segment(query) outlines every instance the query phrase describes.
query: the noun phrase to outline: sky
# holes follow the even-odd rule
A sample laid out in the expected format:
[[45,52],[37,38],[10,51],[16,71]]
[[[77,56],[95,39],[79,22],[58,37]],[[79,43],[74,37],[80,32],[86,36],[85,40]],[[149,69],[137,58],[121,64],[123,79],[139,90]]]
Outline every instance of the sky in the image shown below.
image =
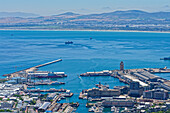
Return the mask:
[[23,12],[39,14],[40,15],[45,16],[58,14],[66,12],[72,12],[82,14],[92,14],[97,13],[110,12],[118,10],[141,10],[150,12],[165,11],[169,11],[170,13],[170,0],[0,0],[0,12]]

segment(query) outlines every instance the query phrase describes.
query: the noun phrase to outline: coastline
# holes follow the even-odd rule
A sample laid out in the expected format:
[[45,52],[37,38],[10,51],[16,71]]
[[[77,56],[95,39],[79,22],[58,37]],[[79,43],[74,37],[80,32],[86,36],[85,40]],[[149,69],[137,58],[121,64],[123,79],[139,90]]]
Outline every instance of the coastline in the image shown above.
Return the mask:
[[139,32],[144,33],[170,33],[170,31],[146,31],[132,30],[90,30],[92,29],[86,30],[72,29],[1,29],[0,27],[0,31],[87,31],[91,32],[89,31],[96,32],[137,32],[141,33]]

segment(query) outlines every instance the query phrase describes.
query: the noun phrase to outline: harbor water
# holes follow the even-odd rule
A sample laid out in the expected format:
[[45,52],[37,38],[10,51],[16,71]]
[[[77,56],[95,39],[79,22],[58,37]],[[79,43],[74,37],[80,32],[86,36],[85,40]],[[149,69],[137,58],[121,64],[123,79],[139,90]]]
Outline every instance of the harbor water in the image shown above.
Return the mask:
[[[100,82],[103,84],[109,84],[111,89],[115,86],[126,85],[123,83],[119,82],[119,80],[115,78],[111,77],[79,77],[80,74],[85,72],[92,71],[110,70],[119,69],[120,61],[124,61],[125,69],[142,68],[162,68],[166,66],[170,68],[170,61],[159,60],[161,58],[170,56],[170,33],[161,33],[127,32],[114,32],[92,31],[0,31],[0,75],[1,75],[17,71],[23,69],[41,64],[61,58],[63,61],[59,62],[40,68],[40,70],[47,71],[64,72],[69,76],[65,78],[59,78],[58,81],[65,82],[65,85],[56,85],[36,86],[36,88],[44,89],[53,88],[62,88],[71,90],[74,94],[74,96],[60,102],[78,102],[81,104],[77,110],[77,112],[85,113],[89,111],[85,106],[87,101],[78,99],[79,93],[84,89],[93,88],[96,84]],[[155,74],[157,75],[170,80],[170,74],[166,73],[167,74]],[[74,44],[64,44],[68,41],[72,41]]]

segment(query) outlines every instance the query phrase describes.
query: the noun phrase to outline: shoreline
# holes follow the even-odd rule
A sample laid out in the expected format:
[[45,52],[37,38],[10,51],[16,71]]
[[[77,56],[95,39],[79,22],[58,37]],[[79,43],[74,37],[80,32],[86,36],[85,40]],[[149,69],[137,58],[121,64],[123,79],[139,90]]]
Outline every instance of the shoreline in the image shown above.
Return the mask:
[[0,31],[85,31],[100,32],[132,32],[147,33],[170,33],[170,31],[146,31],[132,30],[90,30],[92,29],[86,30],[72,29],[0,29]]

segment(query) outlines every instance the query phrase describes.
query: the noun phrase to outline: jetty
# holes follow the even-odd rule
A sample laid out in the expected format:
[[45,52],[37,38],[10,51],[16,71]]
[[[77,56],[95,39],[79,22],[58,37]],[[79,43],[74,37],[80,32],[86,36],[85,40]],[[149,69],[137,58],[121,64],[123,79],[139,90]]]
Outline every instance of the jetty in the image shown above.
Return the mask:
[[21,73],[25,71],[25,72],[29,71],[33,71],[38,70],[38,68],[42,67],[55,63],[62,61],[62,59],[57,59],[59,60],[56,60],[42,64],[35,66],[31,67],[18,71],[8,74],[4,74],[3,76],[8,76],[9,78],[16,77],[16,74]]

